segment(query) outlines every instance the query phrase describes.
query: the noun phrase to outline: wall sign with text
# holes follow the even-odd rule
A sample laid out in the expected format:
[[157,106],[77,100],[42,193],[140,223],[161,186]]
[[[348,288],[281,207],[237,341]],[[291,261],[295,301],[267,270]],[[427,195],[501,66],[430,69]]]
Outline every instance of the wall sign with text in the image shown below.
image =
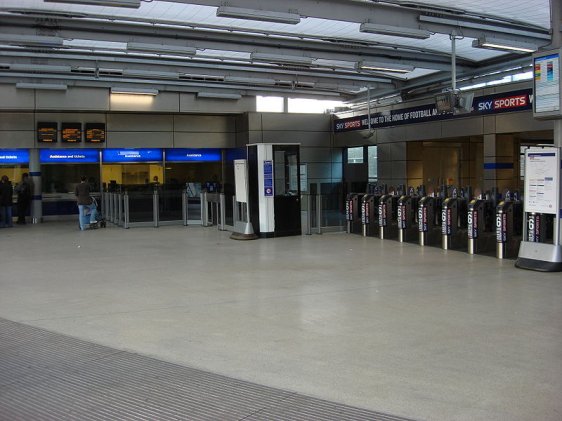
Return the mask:
[[80,143],[82,139],[82,123],[61,123],[61,141],[64,143]]
[[41,143],[57,143],[57,134],[58,124],[55,122],[37,122],[37,141]]
[[41,149],[39,152],[39,159],[42,164],[65,163],[99,163],[99,150],[95,149]]

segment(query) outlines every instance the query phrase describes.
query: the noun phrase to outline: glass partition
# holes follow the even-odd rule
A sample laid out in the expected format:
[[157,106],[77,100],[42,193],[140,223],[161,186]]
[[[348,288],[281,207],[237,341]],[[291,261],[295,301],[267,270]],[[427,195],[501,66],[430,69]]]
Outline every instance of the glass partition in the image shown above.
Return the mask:
[[148,222],[150,223],[154,221],[153,206],[153,190],[132,190],[126,189],[129,199],[129,223]]
[[183,204],[182,199],[183,189],[181,185],[177,185],[164,185],[158,189],[159,199],[159,221],[183,221],[183,212],[182,208]]

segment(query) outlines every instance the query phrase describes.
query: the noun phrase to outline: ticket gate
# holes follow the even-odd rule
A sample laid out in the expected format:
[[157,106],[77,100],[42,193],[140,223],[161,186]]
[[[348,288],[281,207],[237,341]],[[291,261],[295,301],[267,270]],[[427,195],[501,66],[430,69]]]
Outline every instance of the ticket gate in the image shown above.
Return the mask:
[[441,198],[429,196],[425,196],[419,200],[418,213],[418,237],[419,245],[423,246],[432,245],[439,245],[441,240],[441,231],[440,222],[441,218],[437,218],[438,214],[440,217],[441,205]]
[[445,250],[452,249],[467,249],[467,207],[465,198],[451,197],[443,200],[441,215],[442,248]]
[[362,199],[361,210],[361,214],[362,230],[363,236],[375,236],[378,231],[378,206],[380,195],[370,194],[365,194]]
[[347,195],[345,209],[346,209],[347,231],[349,233],[362,234],[361,209],[361,201],[364,194],[362,193],[351,193]]
[[522,203],[518,201],[503,200],[496,206],[496,257],[500,259],[509,258],[513,258],[517,256],[519,250],[519,246],[522,239]]
[[403,195],[398,199],[397,212],[398,242],[417,242],[419,237],[418,232],[417,213],[419,197],[410,195]]
[[494,252],[495,248],[495,233],[492,229],[492,225],[490,222],[490,216],[493,212],[493,204],[490,200],[474,199],[468,204],[467,219],[468,241],[468,254],[490,254]]
[[398,228],[396,219],[398,196],[387,194],[384,195],[379,198],[378,212],[379,232],[379,238],[382,239],[397,238],[398,234]]

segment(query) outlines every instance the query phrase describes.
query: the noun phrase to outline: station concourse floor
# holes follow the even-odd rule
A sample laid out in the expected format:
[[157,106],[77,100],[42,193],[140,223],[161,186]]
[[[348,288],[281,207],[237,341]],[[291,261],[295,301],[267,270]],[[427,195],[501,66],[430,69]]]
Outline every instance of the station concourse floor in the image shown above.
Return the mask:
[[[438,249],[340,233],[243,241],[229,240],[230,233],[202,227],[109,228],[80,232],[74,222],[52,222],[0,230],[0,318],[17,326],[28,326],[157,360],[328,401],[416,420],[562,420],[562,274],[537,272],[514,269],[513,261]],[[0,405],[8,390],[0,377]],[[10,353],[0,345],[0,361]]]

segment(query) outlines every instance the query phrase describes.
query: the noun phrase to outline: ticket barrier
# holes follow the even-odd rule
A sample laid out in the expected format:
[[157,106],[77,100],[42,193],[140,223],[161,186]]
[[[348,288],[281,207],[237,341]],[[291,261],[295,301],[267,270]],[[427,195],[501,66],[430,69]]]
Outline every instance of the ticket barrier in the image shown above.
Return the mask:
[[467,219],[468,241],[468,254],[490,254],[494,253],[495,247],[495,234],[490,223],[489,215],[493,213],[494,209],[492,201],[479,199],[473,199],[468,205]]
[[346,198],[346,211],[347,229],[347,233],[362,234],[361,208],[363,193],[349,193]]
[[371,194],[367,194],[362,197],[361,212],[361,219],[363,230],[363,236],[375,236],[379,230],[377,230],[378,224],[378,206],[380,195]]
[[396,215],[397,211],[398,196],[388,194],[382,195],[379,200],[378,211],[379,233],[379,238],[383,239],[398,238],[398,228]]
[[513,258],[517,256],[519,250],[519,246],[522,238],[522,203],[518,201],[503,200],[496,206],[496,257],[500,259]]
[[445,250],[453,249],[457,250],[462,249],[466,250],[467,246],[467,206],[464,198],[450,197],[443,200],[441,215],[442,248]]
[[441,198],[429,196],[425,196],[419,200],[418,213],[418,239],[419,245],[423,246],[432,245],[436,246],[440,244],[441,238],[441,231],[440,222],[441,218],[437,218],[441,210]]
[[398,242],[417,242],[419,237],[418,233],[417,216],[419,197],[410,195],[403,195],[398,199],[397,210]]

